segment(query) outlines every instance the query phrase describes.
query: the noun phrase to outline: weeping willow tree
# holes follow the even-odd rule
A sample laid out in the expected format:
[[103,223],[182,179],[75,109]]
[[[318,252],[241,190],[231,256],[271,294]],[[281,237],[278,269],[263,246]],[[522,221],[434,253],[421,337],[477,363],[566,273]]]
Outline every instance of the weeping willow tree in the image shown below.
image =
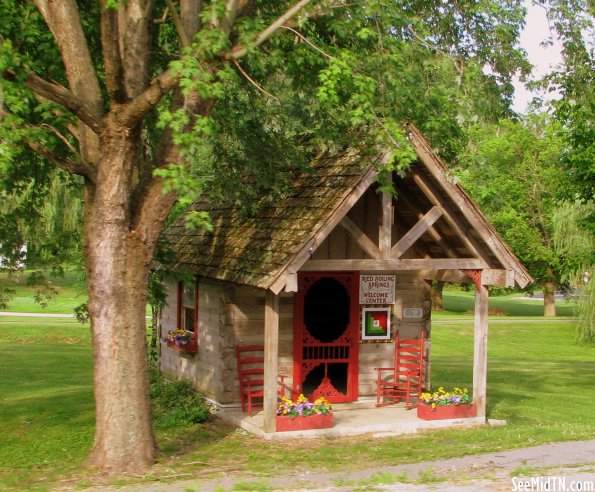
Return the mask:
[[[28,270],[27,284],[34,288],[35,300],[44,306],[58,293],[46,272],[56,275],[62,274],[65,265],[75,265],[82,270],[81,231],[83,212],[82,194],[78,177],[68,175],[61,171],[56,171],[42,179],[32,175],[25,185],[14,186],[0,179],[0,214],[4,219],[0,226],[0,255],[3,259],[1,269],[11,272],[24,267]],[[12,293],[11,289],[0,285],[0,308],[4,309],[8,308]]]
[[593,233],[583,226],[589,216],[592,216],[594,208],[593,204],[576,202],[574,203],[565,203],[558,207],[554,213],[554,230],[553,239],[555,247],[563,262],[565,279],[571,283],[579,293],[577,338],[580,343],[595,344],[595,252],[593,248],[594,240]]

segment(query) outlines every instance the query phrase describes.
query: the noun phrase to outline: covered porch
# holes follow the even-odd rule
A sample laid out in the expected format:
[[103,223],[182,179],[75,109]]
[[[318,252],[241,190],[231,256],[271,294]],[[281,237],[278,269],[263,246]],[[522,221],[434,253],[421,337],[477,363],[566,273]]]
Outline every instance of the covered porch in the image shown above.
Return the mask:
[[456,428],[486,425],[504,425],[505,421],[488,421],[482,416],[467,418],[428,421],[418,418],[415,409],[406,410],[404,402],[388,407],[375,407],[375,400],[370,399],[351,403],[333,404],[334,424],[332,428],[307,430],[290,432],[266,432],[264,426],[264,415],[262,411],[249,416],[238,407],[221,409],[218,414],[221,419],[253,434],[268,440],[275,440],[337,436],[371,435],[373,437],[387,437],[396,435],[411,434],[433,429]]

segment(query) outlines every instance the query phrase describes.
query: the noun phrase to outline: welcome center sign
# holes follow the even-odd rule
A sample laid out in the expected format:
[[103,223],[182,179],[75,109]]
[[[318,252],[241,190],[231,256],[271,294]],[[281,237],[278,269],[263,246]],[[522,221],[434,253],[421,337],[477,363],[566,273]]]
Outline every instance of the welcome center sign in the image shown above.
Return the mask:
[[395,304],[395,291],[396,275],[371,274],[370,275],[362,274],[360,277],[360,304],[378,305]]

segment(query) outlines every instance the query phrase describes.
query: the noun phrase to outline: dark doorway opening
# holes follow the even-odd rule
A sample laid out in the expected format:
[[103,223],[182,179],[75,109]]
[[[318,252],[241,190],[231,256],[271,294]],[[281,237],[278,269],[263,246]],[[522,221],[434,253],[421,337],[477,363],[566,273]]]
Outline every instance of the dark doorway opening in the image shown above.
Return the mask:
[[348,293],[343,285],[334,278],[322,278],[309,288],[304,301],[304,321],[306,328],[311,335],[319,341],[328,343],[334,341],[344,334],[349,324],[349,313],[350,301]]

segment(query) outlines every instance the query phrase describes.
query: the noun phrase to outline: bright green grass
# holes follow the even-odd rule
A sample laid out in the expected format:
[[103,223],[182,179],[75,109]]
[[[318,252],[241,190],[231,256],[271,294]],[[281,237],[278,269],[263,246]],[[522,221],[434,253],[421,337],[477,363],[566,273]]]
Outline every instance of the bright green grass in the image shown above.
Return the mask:
[[[574,324],[569,321],[542,322],[537,319],[532,322],[499,321],[490,323],[489,339],[488,412],[491,418],[508,420],[508,426],[430,432],[411,436],[375,439],[366,436],[284,442],[268,442],[218,423],[160,432],[157,437],[164,454],[147,480],[188,479],[197,474],[204,478],[212,470],[253,477],[255,481],[276,475],[313,471],[347,471],[363,467],[389,465],[458,456],[565,440],[595,438],[595,413],[591,393],[595,371],[595,349],[574,344]],[[93,411],[91,361],[88,328],[73,321],[39,320],[11,321],[0,320],[0,490],[54,489],[57,480],[64,476],[90,486],[91,480],[81,466],[93,437]],[[442,321],[434,324],[432,335],[432,380],[435,385],[472,385],[473,329],[469,322]]]
[[0,488],[14,486],[18,491],[31,475],[36,481],[46,477],[50,480],[80,463],[88,451],[93,437],[93,400],[91,366],[91,350],[89,328],[74,321],[29,318],[23,321],[13,318],[0,318]]
[[9,304],[7,311],[15,312],[38,313],[65,313],[69,314],[73,313],[73,308],[87,301],[85,296],[80,294],[76,286],[77,274],[73,272],[66,272],[63,277],[50,277],[50,280],[58,291],[57,296],[47,302],[46,309],[34,300],[35,288],[27,286],[27,273],[18,272],[12,274],[4,273],[0,273],[0,286],[6,287],[15,291]]
[[[489,307],[497,309],[505,313],[506,316],[517,317],[534,316],[543,316],[543,300],[536,300],[524,299],[525,295],[520,292],[501,296],[490,296],[489,301]],[[468,292],[460,290],[445,290],[443,294],[444,308],[445,312],[434,312],[432,315],[434,319],[442,319],[454,317],[459,318],[463,315],[471,316],[474,309],[474,291]],[[556,302],[557,315],[563,317],[571,317],[575,315],[576,303],[564,300]]]

